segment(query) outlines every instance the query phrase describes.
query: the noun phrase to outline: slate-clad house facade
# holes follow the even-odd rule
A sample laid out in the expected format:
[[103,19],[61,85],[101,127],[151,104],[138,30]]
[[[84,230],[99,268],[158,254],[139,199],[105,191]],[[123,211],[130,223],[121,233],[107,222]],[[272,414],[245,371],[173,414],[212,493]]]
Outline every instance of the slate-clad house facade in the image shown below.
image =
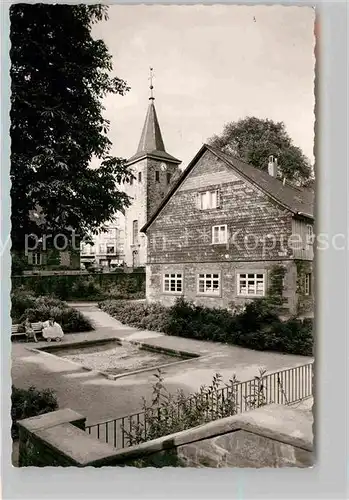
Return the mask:
[[270,274],[275,267],[281,264],[285,269],[283,291],[285,306],[290,313],[310,311],[313,306],[313,275],[312,271],[313,249],[312,241],[313,227],[313,192],[292,187],[276,178],[276,169],[271,168],[270,173],[261,171],[231,156],[204,145],[143,227],[142,231],[147,234],[147,299],[169,305],[180,295],[197,303],[217,307],[235,307],[257,297],[265,296],[268,292]]

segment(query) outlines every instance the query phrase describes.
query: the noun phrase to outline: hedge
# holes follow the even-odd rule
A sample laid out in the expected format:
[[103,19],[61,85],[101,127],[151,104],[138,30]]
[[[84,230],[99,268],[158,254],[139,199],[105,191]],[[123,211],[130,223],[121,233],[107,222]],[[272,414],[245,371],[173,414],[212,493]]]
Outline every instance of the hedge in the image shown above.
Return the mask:
[[234,315],[225,309],[211,308],[195,305],[182,299],[178,299],[173,307],[167,308],[159,304],[144,304],[130,303],[123,301],[107,301],[99,304],[102,309],[120,321],[125,324],[143,329],[155,330],[170,335],[182,337],[221,342],[257,350],[277,351],[285,353],[311,356],[313,349],[313,320],[292,318],[286,321],[280,320],[277,311],[267,299],[257,299],[248,304],[242,313]]
[[12,290],[25,289],[32,291],[37,296],[52,296],[64,300],[104,300],[108,298],[121,299],[141,299],[145,298],[145,272],[129,273],[103,273],[83,275],[79,274],[72,274],[12,276]]

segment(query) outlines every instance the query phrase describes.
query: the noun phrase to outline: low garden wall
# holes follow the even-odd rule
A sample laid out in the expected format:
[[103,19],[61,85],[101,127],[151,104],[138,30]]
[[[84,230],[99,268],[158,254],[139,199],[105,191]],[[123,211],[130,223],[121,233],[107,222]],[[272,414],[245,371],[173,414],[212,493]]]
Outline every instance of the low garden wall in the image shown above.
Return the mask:
[[232,416],[125,449],[117,450],[108,444],[98,441],[84,431],[85,421],[84,417],[68,409],[58,411],[19,421],[20,437],[19,466],[68,466],[87,467],[115,466],[158,467],[168,466],[191,467],[215,467],[311,467],[314,462],[313,452],[312,413],[280,405],[272,404],[251,411],[245,414]]
[[51,295],[63,300],[103,300],[107,298],[125,299],[132,298],[145,298],[145,272],[133,272],[74,274],[42,274],[32,275],[12,276],[12,292],[22,288],[32,291],[36,296]]

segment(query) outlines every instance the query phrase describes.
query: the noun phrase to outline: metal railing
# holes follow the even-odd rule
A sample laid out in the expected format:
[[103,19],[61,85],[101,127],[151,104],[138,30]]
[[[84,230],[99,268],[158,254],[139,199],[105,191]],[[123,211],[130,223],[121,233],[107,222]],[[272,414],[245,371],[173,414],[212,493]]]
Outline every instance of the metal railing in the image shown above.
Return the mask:
[[253,409],[260,406],[273,403],[290,405],[312,396],[313,364],[309,363],[303,365],[277,372],[266,374],[259,378],[232,384],[217,390],[210,394],[201,394],[189,397],[177,405],[176,409],[171,408],[171,414],[163,407],[140,412],[91,425],[86,426],[86,432],[96,438],[112,445],[117,449],[131,446],[136,443],[134,437],[138,432],[138,442],[153,439],[152,432],[148,433],[150,426],[154,431],[154,423],[172,420],[184,418],[188,428],[199,424],[194,422],[190,425],[190,419],[194,409],[203,412],[201,423],[208,422]]

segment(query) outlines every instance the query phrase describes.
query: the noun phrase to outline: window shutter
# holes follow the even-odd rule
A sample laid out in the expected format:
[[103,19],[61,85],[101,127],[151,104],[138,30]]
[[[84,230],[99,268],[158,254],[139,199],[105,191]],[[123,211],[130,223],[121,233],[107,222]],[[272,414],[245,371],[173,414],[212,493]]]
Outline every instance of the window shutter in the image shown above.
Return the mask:
[[200,202],[201,198],[200,197],[200,193],[197,193],[196,196],[196,207],[199,209],[201,209],[201,206]]
[[219,189],[216,191],[217,201],[217,208],[221,208],[221,193]]

